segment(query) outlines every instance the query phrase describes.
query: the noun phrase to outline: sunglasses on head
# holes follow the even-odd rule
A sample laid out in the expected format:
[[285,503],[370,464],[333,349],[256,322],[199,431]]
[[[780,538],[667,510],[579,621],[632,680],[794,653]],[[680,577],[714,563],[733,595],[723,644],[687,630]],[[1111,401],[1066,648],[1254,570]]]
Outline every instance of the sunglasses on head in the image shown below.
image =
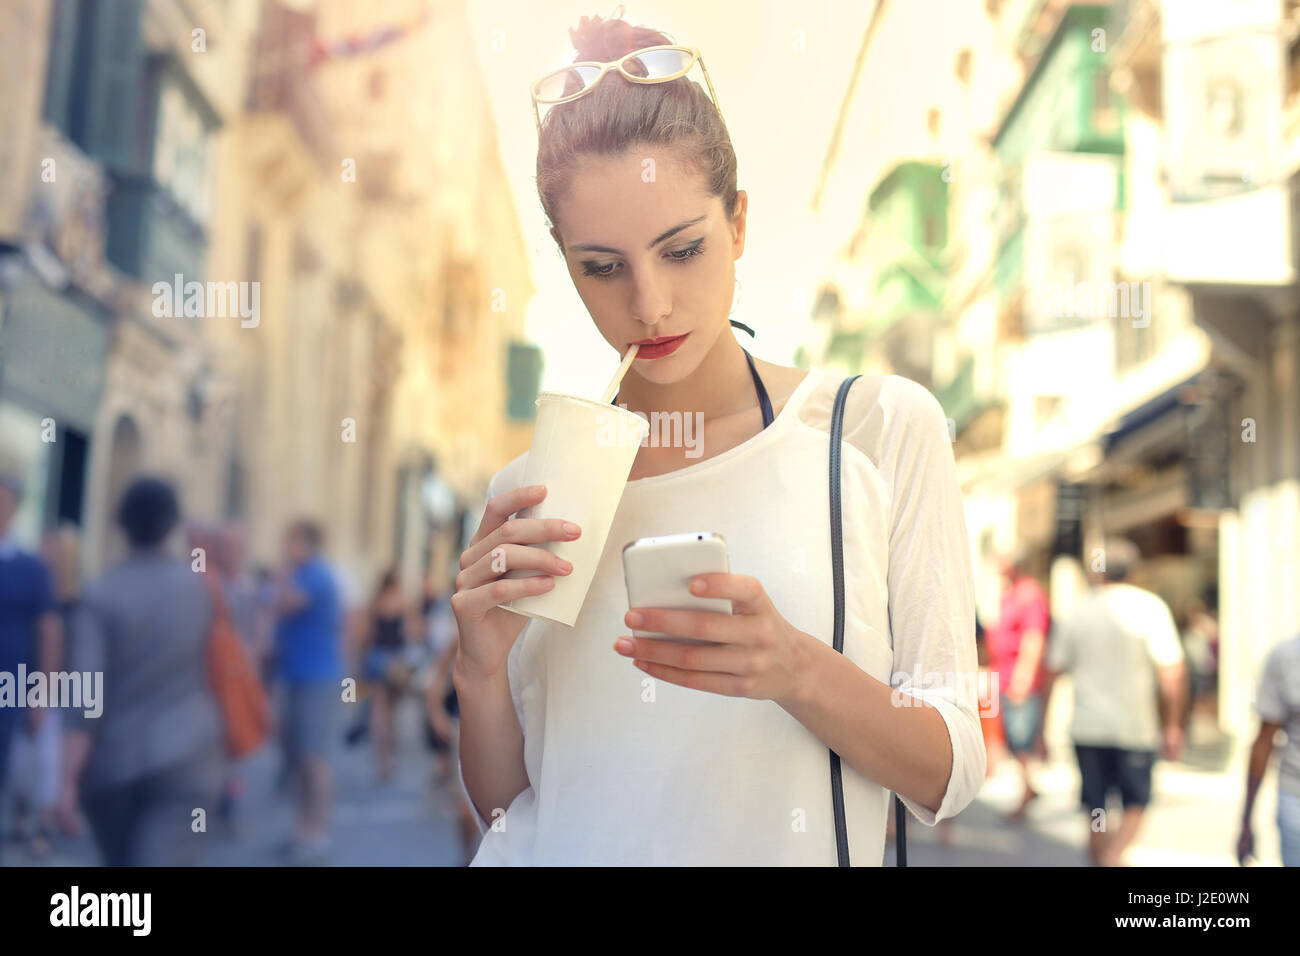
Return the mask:
[[699,49],[675,45],[659,45],[632,51],[615,60],[606,62],[582,61],[571,64],[548,73],[532,83],[531,90],[538,132],[542,130],[539,104],[551,106],[572,101],[591,91],[610,71],[616,70],[632,83],[657,83],[671,81],[685,76],[698,59],[714,105],[722,116],[718,101]]

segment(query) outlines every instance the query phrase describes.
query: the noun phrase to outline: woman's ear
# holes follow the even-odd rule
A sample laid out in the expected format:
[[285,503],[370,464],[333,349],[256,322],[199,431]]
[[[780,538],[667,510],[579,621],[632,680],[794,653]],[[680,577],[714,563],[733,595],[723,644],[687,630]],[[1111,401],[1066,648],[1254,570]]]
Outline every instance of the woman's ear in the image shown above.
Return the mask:
[[747,212],[747,192],[739,189],[736,200],[736,207],[731,220],[733,235],[733,258],[739,258],[743,253],[745,241],[745,235]]

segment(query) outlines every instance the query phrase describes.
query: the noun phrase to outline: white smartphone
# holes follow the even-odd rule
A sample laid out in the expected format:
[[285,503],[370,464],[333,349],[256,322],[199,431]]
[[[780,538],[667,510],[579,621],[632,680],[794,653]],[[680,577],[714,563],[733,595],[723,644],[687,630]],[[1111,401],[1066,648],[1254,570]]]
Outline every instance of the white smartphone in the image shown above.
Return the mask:
[[[729,598],[706,598],[692,594],[689,589],[691,578],[708,573],[730,573],[726,544],[722,535],[712,532],[690,532],[637,539],[624,546],[622,553],[629,608],[662,608],[715,611],[730,614],[733,609]],[[633,629],[634,636],[659,638],[694,644],[715,644],[715,642]]]

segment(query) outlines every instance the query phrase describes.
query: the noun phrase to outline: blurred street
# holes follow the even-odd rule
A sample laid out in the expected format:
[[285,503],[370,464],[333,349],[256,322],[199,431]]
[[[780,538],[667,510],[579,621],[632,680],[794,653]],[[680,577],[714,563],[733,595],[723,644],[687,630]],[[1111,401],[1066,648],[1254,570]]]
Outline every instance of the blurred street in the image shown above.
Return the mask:
[[[1259,865],[1300,857],[1300,0],[938,0],[784,5],[756,18],[747,4],[678,1],[600,23],[568,5],[496,0],[5,0],[0,5],[0,758],[0,866],[100,864],[91,818],[112,866],[204,865],[460,865],[473,857],[454,756],[439,780],[427,730],[448,736],[460,705],[448,682],[462,623],[473,663],[502,601],[503,557],[530,513],[504,477],[555,486],[546,508],[617,508],[628,524],[565,514],[586,529],[645,528],[638,536],[754,533],[753,554],[807,620],[817,611],[811,547],[839,540],[851,596],[885,614],[876,623],[848,617],[847,642],[888,637],[892,683],[981,684],[949,792],[965,811],[935,827],[907,826],[912,865],[1234,866],[1242,808],[1250,803]],[[567,773],[590,769],[617,796],[629,774],[599,756],[635,754],[640,725],[601,706],[583,664],[530,636],[511,687],[540,689],[524,725],[527,775],[549,787],[536,847],[571,847],[566,825],[599,835],[588,808],[621,806]],[[603,401],[694,417],[710,445],[699,527],[683,527],[695,486],[642,507],[632,487],[702,463],[657,449],[580,495],[551,460],[598,484],[608,477],[543,414],[545,394],[592,395],[618,367]],[[806,425],[836,433],[811,387],[822,375],[863,377],[838,433],[875,504],[845,493],[843,538],[791,517],[780,534],[764,523],[804,488],[723,483],[722,466]],[[697,161],[686,178],[644,168],[633,195],[602,191],[641,148]],[[225,755],[248,753],[236,827],[218,805]],[[584,626],[632,595],[617,573],[582,594]],[[1132,823],[1090,831],[1089,818],[1119,796],[1148,809],[1131,843]],[[346,744],[356,689],[375,706],[369,736]],[[714,781],[753,780],[748,797],[770,798],[775,787],[701,760]],[[950,647],[909,676],[899,661],[941,637]],[[711,729],[690,723],[690,736],[645,752],[676,759]],[[660,199],[685,196],[703,169],[709,213]],[[655,827],[696,810],[667,790]],[[205,809],[207,841],[195,840],[179,807]],[[576,757],[589,726],[623,737]],[[908,554],[940,578],[928,585],[899,569]],[[977,724],[993,770],[972,803],[979,782]],[[1022,775],[1008,751],[1048,754]],[[747,459],[745,481],[786,477]],[[752,197],[751,249],[740,238]]]
[[[419,711],[408,701],[399,718],[397,774],[389,785],[375,786],[372,755],[364,744],[349,749],[337,740],[331,758],[339,780],[330,866],[453,866],[459,863],[456,816],[459,787],[455,772],[439,786],[433,784],[433,761],[421,737]],[[971,806],[948,825],[949,844],[943,844],[944,826],[929,829],[908,815],[908,849],[910,866],[1085,866],[1086,819],[1077,807],[1079,777],[1067,739],[1059,733],[1049,734],[1049,763],[1033,776],[1040,793],[1021,825],[1006,823],[1002,816],[1015,805],[1018,783],[1011,761],[1004,759]],[[1130,866],[1232,867],[1245,754],[1225,752],[1210,735],[1193,730],[1183,759],[1177,763],[1159,762],[1154,773],[1155,796],[1125,863]],[[275,851],[291,825],[290,803],[276,796],[278,755],[268,747],[246,763],[247,802],[243,813],[248,829],[235,839],[213,815],[210,827],[215,839],[206,859],[208,865],[235,866],[283,865]],[[1275,815],[1277,794],[1265,787],[1254,810],[1259,865],[1275,866],[1280,863]],[[75,840],[60,838],[53,853],[38,865],[97,865],[98,859],[88,836]],[[20,847],[6,847],[5,866],[33,865]],[[885,866],[895,865],[892,840],[886,850]]]
[[[349,866],[453,866],[460,863],[457,830],[458,783],[454,762],[450,776],[440,785],[434,784],[434,761],[422,737],[421,712],[410,699],[398,714],[396,775],[387,785],[376,786],[372,750],[363,742],[349,749],[337,734],[330,759],[336,773],[337,799],[332,825],[333,849],[328,865]],[[287,796],[276,796],[279,752],[271,745],[245,761],[246,804],[241,811],[246,830],[235,839],[213,811],[209,813],[209,831],[213,837],[204,865],[233,866],[284,866],[276,851],[290,831],[293,810]],[[80,838],[57,837],[54,851],[37,865],[50,866],[92,866],[100,864],[92,841],[88,833]],[[6,866],[33,865],[20,846],[8,844],[3,858]]]
[[[1078,808],[1079,774],[1067,738],[1049,734],[1049,763],[1032,777],[1041,795],[1032,803],[1022,824],[1006,823],[1002,816],[1015,807],[1019,783],[1011,760],[1003,759],[974,802],[952,822],[948,846],[941,843],[943,826],[927,828],[908,816],[908,863],[912,866],[1086,866],[1087,818]],[[1124,858],[1125,866],[1155,866],[1236,867],[1234,852],[1245,771],[1245,753],[1226,753],[1208,741],[1197,746],[1195,731],[1181,762],[1158,762],[1154,771],[1153,798],[1136,839]],[[1266,787],[1257,800],[1254,819],[1258,865],[1277,866],[1280,862],[1275,816],[1277,795]],[[885,866],[895,865],[892,840],[887,846]]]

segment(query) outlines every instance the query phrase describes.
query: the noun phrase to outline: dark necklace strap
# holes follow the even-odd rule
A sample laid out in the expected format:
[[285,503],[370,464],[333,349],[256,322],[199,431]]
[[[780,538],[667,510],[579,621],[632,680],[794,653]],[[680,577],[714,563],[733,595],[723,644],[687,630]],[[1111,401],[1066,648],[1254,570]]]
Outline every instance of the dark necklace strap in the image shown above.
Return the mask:
[[764,429],[773,423],[774,417],[772,406],[766,389],[758,373],[752,357],[748,351],[741,348],[745,353],[758,396],[763,418]]

